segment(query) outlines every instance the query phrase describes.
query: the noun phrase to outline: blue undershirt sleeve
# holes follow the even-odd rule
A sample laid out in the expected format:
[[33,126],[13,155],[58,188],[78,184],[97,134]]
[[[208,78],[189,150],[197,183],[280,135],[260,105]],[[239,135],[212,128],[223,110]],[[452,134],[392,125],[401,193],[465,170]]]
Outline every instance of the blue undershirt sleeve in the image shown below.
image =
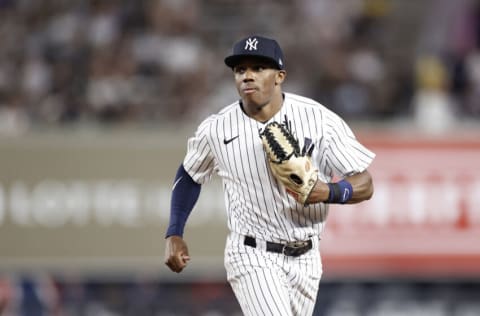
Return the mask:
[[188,218],[199,197],[201,189],[201,185],[195,182],[189,174],[185,170],[183,164],[181,164],[177,172],[172,190],[170,209],[170,219],[168,228],[166,233],[166,237],[173,235],[183,236],[184,228]]

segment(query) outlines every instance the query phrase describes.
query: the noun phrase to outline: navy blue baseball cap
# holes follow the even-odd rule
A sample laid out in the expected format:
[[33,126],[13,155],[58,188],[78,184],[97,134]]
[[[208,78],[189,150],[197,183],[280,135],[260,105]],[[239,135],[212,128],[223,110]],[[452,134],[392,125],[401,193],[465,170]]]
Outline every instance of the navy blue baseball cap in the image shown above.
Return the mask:
[[284,69],[284,58],[283,53],[278,43],[273,39],[260,36],[252,35],[241,40],[234,45],[233,50],[233,54],[225,58],[224,63],[231,68],[233,68],[240,62],[243,57],[252,56],[267,60],[273,63],[277,69],[282,70]]

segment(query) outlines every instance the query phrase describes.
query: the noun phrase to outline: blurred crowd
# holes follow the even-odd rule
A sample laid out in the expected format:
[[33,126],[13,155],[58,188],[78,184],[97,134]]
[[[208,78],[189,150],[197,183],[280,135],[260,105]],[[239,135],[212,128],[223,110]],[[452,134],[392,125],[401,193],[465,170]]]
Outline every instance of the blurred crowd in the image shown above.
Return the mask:
[[[107,280],[82,278],[82,280],[55,278],[45,275],[26,276],[14,278],[0,278],[0,315],[5,316],[241,316],[241,310],[228,283],[207,282],[187,283],[164,283],[151,280]],[[314,316],[466,316],[480,315],[480,284],[464,281],[405,281],[361,282],[331,282],[325,281],[321,283]]]
[[[155,125],[196,120],[234,101],[237,97],[229,70],[223,64],[223,59],[229,52],[233,43],[247,34],[255,33],[276,38],[285,50],[288,77],[285,90],[312,97],[348,119],[383,120],[417,116],[423,119],[437,115],[448,117],[480,117],[480,56],[479,52],[480,26],[480,10],[477,0],[444,1],[358,0],[246,1],[224,0],[87,0],[0,0],[0,133],[20,133],[35,127],[87,124],[136,124]],[[416,107],[423,103],[433,104],[437,110],[423,112]]]
[[55,278],[46,274],[38,274],[16,277],[0,278],[0,315],[5,316],[228,316],[240,316],[239,307],[228,284],[207,282],[178,284],[162,283],[150,280],[132,280],[126,276],[120,280],[110,280],[90,278]]

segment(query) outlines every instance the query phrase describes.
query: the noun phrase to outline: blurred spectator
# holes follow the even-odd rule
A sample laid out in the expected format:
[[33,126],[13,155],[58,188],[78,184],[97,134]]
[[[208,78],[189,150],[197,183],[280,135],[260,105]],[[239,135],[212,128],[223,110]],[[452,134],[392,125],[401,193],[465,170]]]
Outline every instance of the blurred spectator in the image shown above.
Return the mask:
[[0,94],[0,134],[13,135],[17,135],[27,131],[30,125],[30,122],[27,111],[27,107],[24,102],[22,94],[17,92],[13,92],[9,94],[5,93],[2,97]]
[[104,47],[114,42],[120,35],[119,15],[120,13],[121,7],[119,3],[114,1],[97,0],[95,1],[91,1],[90,12],[89,16],[86,20],[87,24],[86,37],[87,35],[87,43],[94,48]]
[[454,116],[452,98],[448,92],[449,86],[449,79],[448,74],[442,61],[434,56],[427,56],[419,58],[417,65],[417,89],[414,101],[414,116],[417,124],[420,129],[429,132],[436,133],[448,131],[452,127],[455,118]]
[[0,315],[5,316],[12,316],[16,314],[17,305],[16,296],[15,281],[10,277],[0,277]]
[[480,47],[475,48],[477,49],[471,51],[467,56],[465,60],[466,78],[466,83],[467,87],[466,92],[465,107],[466,113],[480,118]]
[[58,290],[52,277],[45,274],[39,274],[32,276],[25,276],[16,278],[12,276],[0,276],[0,314],[3,316],[12,316],[16,315],[27,316],[61,316],[61,304]]

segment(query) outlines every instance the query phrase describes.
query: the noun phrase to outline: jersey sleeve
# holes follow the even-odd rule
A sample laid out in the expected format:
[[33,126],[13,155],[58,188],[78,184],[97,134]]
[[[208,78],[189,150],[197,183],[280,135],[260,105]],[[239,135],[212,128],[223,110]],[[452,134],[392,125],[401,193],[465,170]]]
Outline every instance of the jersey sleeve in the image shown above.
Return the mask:
[[211,146],[209,141],[210,137],[210,129],[212,118],[210,117],[200,124],[195,134],[188,141],[187,152],[183,162],[183,165],[186,171],[196,183],[202,184],[210,180],[215,169],[215,161]]
[[375,154],[360,143],[356,138],[354,134],[346,122],[335,114],[331,113],[333,117],[327,124],[326,128],[327,132],[326,137],[327,144],[326,157],[326,161],[329,168],[331,170],[336,174],[344,177],[347,176],[365,171],[374,159]]

